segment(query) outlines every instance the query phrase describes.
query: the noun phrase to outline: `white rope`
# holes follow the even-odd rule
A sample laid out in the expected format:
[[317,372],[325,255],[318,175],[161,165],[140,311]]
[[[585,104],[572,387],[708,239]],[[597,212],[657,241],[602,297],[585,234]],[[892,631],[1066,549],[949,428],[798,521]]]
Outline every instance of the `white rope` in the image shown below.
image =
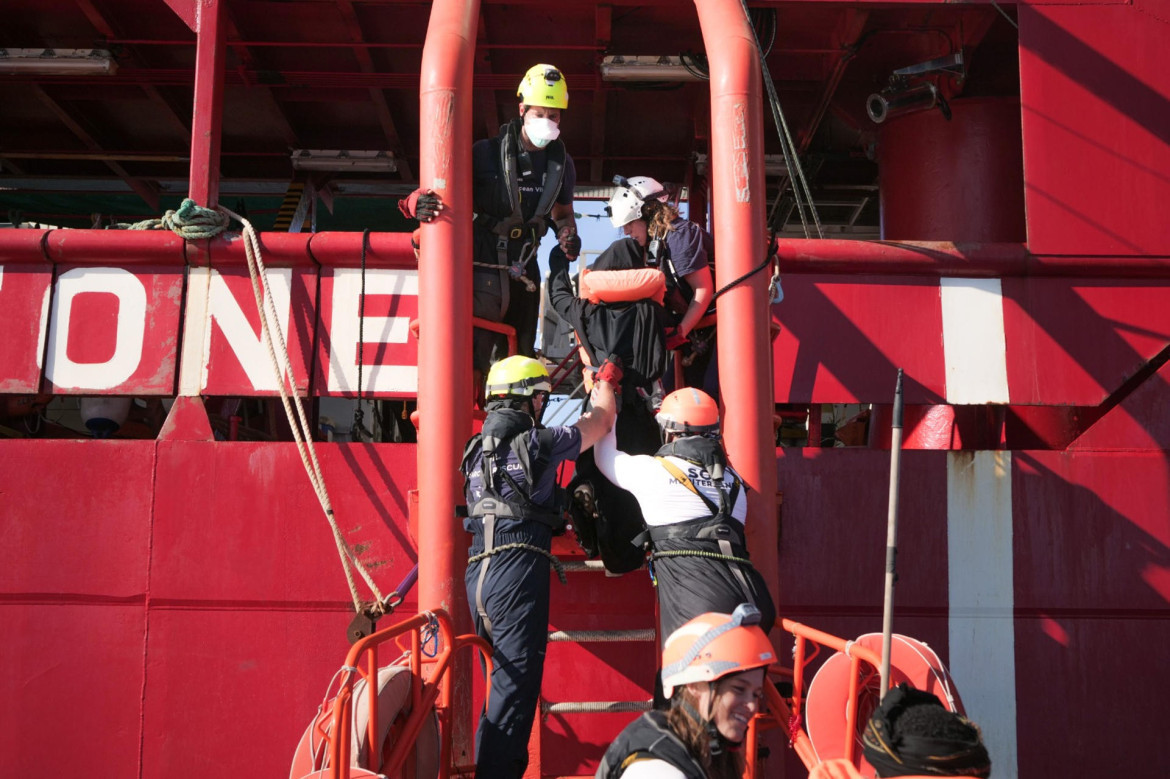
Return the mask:
[[353,575],[353,569],[357,570],[375,597],[375,610],[381,610],[383,597],[373,580],[345,540],[337,523],[313,443],[312,433],[300,397],[294,394],[291,401],[289,385],[295,385],[294,374],[283,333],[278,326],[272,326],[279,320],[267,281],[267,276],[256,232],[249,221],[220,205],[223,212],[243,225],[242,236],[245,242],[245,252],[255,300],[260,317],[262,333],[276,377],[280,395],[301,460],[331,528],[339,553],[356,612],[362,612],[362,602]]

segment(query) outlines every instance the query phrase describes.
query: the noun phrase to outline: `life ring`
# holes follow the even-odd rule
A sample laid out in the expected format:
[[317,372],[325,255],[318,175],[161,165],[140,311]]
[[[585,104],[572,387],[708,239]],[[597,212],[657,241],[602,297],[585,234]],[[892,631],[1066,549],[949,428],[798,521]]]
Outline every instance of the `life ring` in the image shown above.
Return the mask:
[[[408,667],[394,665],[381,668],[378,673],[378,700],[379,720],[377,737],[380,745],[380,756],[375,766],[380,769],[394,746],[392,727],[409,713],[411,674]],[[329,774],[327,742],[320,734],[331,730],[336,698],[331,698],[321,709],[302,735],[295,752],[289,775],[290,779],[315,779]],[[406,775],[419,779],[435,779],[439,776],[440,746],[438,717],[432,708],[429,717],[425,718],[411,753],[407,758]],[[353,687],[352,701],[351,766],[348,775],[352,777],[377,776],[361,767],[366,764],[369,751],[368,734],[369,713],[365,680],[359,680]]]
[[[861,735],[870,716],[880,701],[880,683],[876,668],[865,684],[859,684],[857,730],[853,733],[846,733],[846,706],[849,688],[851,659],[844,652],[837,652],[828,658],[814,676],[808,687],[805,706],[805,728],[819,759],[825,761],[844,757],[847,739],[854,738],[854,754],[860,762],[860,770],[863,776],[873,777],[874,771],[861,755]],[[906,682],[915,688],[932,693],[952,712],[965,713],[956,688],[946,668],[935,652],[924,642],[895,633],[891,642],[890,687]],[[869,633],[859,637],[852,643],[872,651],[880,657],[882,649],[882,633]]]

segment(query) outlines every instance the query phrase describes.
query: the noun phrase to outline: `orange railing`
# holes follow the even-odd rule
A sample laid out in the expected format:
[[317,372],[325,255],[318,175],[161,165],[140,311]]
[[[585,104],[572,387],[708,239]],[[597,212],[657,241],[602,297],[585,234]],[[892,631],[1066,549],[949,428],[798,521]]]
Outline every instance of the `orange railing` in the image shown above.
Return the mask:
[[[859,700],[862,683],[862,663],[868,665],[870,674],[876,675],[882,661],[878,653],[849,641],[787,619],[781,619],[781,628],[794,636],[794,657],[792,671],[782,670],[779,675],[786,676],[791,675],[792,697],[787,701],[770,679],[765,685],[766,710],[751,722],[745,742],[745,755],[755,755],[760,731],[780,727],[788,734],[792,747],[810,773],[822,762],[807,733],[802,727],[799,715],[802,710],[805,669],[819,653],[821,647],[846,654],[850,661],[850,679],[845,708],[845,733],[857,733]],[[855,762],[855,740],[849,737],[845,742],[843,759],[851,763]],[[745,772],[745,779],[753,779],[756,774],[755,760],[749,760]],[[812,653],[807,653],[810,642],[814,647]]]
[[[331,718],[316,722],[317,735],[327,744],[328,776],[332,779],[342,779],[350,774],[354,687],[360,678],[366,683],[368,709],[367,742],[367,765],[362,767],[375,773],[398,775],[436,701],[440,701],[438,708],[440,741],[440,777],[444,778],[451,775],[451,731],[452,699],[451,684],[443,684],[455,652],[469,646],[483,655],[488,681],[485,695],[490,695],[491,649],[485,640],[473,635],[455,636],[449,615],[442,609],[419,614],[393,626],[377,631],[355,643],[347,654]],[[396,731],[396,740],[389,755],[380,767],[376,764],[383,752],[379,739],[378,684],[378,647],[407,633],[411,635],[409,666],[412,677],[410,714]],[[436,651],[426,658],[426,675],[424,679],[424,649],[428,642],[437,642]],[[314,776],[326,776],[323,769]]]

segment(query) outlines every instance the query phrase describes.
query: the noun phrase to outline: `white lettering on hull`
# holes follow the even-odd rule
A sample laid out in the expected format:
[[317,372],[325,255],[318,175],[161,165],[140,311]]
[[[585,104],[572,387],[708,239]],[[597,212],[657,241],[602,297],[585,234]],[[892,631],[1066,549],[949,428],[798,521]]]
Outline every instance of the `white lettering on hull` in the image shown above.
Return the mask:
[[[359,329],[358,318],[362,289],[362,273],[360,269],[338,268],[333,271],[332,319],[329,330],[331,338],[327,384],[328,392],[355,392],[358,384],[357,354]],[[417,365],[372,364],[366,359],[363,368],[361,392],[416,392],[418,383]],[[365,272],[365,292],[367,297],[381,295],[418,296],[418,271],[391,269],[372,269]],[[363,324],[364,343],[405,344],[411,336],[409,329],[410,318],[401,316],[379,317],[365,316]]]
[[[45,378],[59,389],[109,390],[126,382],[134,373],[142,360],[147,304],[146,289],[140,280],[127,270],[119,268],[76,268],[62,274],[57,281],[48,331],[49,347],[45,368]],[[74,301],[80,293],[98,293],[114,295],[118,299],[114,352],[106,361],[92,363],[76,362],[70,358],[67,348]]]

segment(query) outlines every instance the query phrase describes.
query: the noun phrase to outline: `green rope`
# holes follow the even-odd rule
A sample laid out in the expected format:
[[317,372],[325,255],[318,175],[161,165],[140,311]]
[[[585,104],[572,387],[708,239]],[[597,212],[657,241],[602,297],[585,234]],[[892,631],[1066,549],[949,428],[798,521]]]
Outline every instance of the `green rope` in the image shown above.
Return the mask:
[[199,240],[213,238],[224,231],[230,222],[227,215],[217,210],[205,208],[198,205],[191,198],[185,198],[177,210],[169,210],[160,218],[148,219],[131,224],[123,223],[112,225],[117,229],[144,230],[155,230],[168,229],[186,240]]
[[740,558],[733,556],[697,550],[672,550],[674,551],[651,552],[651,561],[658,558],[675,557],[700,557],[734,563],[754,568],[752,562],[745,558]]
[[560,560],[548,551],[533,545],[522,543],[510,543],[495,547],[491,550],[469,557],[467,564],[470,565],[488,558],[502,551],[510,549],[520,549],[540,554],[548,558],[561,583],[567,585],[567,580]]

